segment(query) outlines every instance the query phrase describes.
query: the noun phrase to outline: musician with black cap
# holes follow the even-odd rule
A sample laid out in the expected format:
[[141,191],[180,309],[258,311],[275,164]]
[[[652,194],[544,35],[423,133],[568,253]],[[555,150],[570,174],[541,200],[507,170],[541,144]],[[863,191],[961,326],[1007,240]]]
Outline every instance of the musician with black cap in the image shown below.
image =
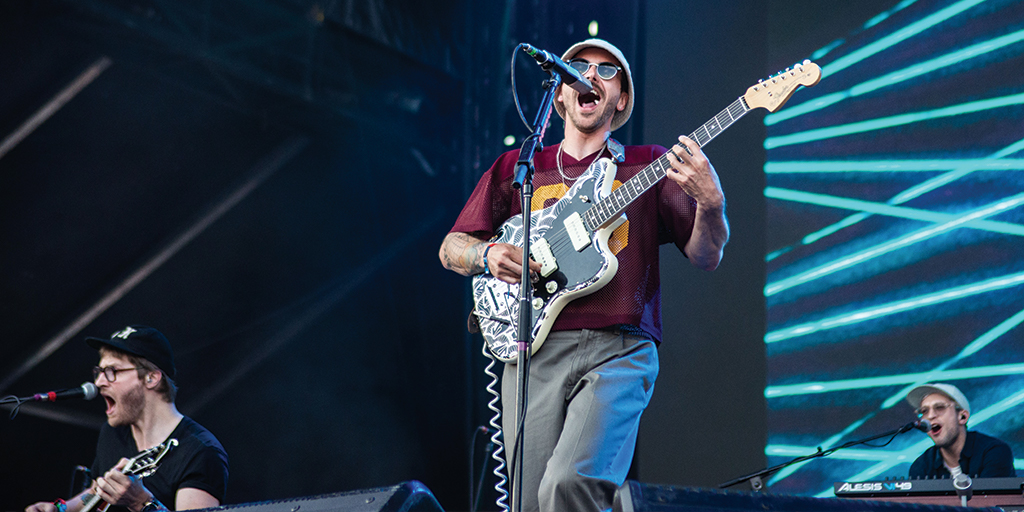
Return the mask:
[[966,426],[971,415],[970,405],[964,394],[952,384],[929,383],[917,386],[909,392],[906,399],[915,408],[919,417],[931,423],[928,433],[934,444],[913,462],[908,475],[913,478],[955,478],[962,473],[972,477],[1015,477],[1011,448],[1007,444],[993,437],[974,431],[968,431]]
[[[100,363],[93,370],[94,380],[106,404],[107,421],[101,429],[92,470],[94,476],[98,475],[92,486],[68,501],[40,502],[26,508],[26,512],[85,512],[92,509],[97,498],[116,507],[133,512],[150,512],[206,508],[220,505],[224,500],[228,475],[227,453],[217,439],[205,428],[179,412],[174,403],[177,391],[173,353],[166,337],[155,328],[132,324],[106,338],[85,338],[88,344],[99,351]],[[130,458],[161,445],[172,446],[159,461],[155,471],[144,478],[132,475]]]

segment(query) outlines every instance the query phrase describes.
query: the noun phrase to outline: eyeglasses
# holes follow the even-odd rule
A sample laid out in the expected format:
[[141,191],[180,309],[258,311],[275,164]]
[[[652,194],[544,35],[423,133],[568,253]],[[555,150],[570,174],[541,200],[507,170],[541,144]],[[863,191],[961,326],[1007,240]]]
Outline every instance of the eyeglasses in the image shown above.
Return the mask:
[[936,415],[942,415],[948,408],[956,406],[954,404],[946,402],[941,402],[934,404],[931,407],[927,406],[919,407],[916,411],[918,418],[928,416],[931,410],[935,411]]
[[594,63],[581,59],[573,59],[568,64],[582,75],[588,72],[591,66],[596,66],[597,70],[597,75],[604,80],[609,80],[615,77],[618,72],[622,70],[622,68],[613,64],[608,62],[600,63]]
[[94,382],[98,379],[99,375],[103,374],[108,382],[112,382],[116,381],[117,373],[130,370],[137,370],[137,367],[127,368],[116,368],[111,366],[105,367],[97,367],[99,366],[93,368],[93,374]]

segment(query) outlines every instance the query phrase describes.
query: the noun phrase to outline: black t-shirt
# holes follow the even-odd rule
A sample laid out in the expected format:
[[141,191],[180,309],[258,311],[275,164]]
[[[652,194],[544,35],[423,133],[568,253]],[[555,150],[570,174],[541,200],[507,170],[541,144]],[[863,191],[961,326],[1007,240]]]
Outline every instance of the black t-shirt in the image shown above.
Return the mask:
[[[971,477],[1015,477],[1012,451],[1008,445],[1001,440],[973,431],[968,431],[959,460],[959,465],[963,473]],[[908,473],[911,478],[950,478],[950,474],[944,465],[942,456],[937,447],[932,446],[914,461]]]
[[[224,504],[228,474],[228,458],[225,450],[213,434],[190,418],[184,416],[168,438],[178,440],[178,445],[170,450],[162,460],[156,472],[143,479],[142,483],[159,501],[172,510],[176,510],[175,497],[178,488],[192,488],[204,490]],[[94,478],[100,477],[116,465],[121,458],[131,458],[139,454],[129,426],[114,428],[105,423],[102,427],[97,445],[97,452],[91,470]],[[112,507],[110,511],[124,511],[123,507]]]

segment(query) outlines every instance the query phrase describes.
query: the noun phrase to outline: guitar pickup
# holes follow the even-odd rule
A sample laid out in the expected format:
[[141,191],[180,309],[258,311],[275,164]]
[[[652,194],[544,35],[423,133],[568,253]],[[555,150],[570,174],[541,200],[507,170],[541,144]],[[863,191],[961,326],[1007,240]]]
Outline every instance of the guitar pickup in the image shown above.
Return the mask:
[[550,246],[546,239],[540,238],[531,245],[531,255],[533,259],[542,265],[540,273],[544,277],[550,276],[557,268],[557,263]]
[[589,232],[585,226],[581,217],[578,212],[574,212],[567,217],[564,223],[567,233],[574,247],[577,252],[581,251],[591,244]]

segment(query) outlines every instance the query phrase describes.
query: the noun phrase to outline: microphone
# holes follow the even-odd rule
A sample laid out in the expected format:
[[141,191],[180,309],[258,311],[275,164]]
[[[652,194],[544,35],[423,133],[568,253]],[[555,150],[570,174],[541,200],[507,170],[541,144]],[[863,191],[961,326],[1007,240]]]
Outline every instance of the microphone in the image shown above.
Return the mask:
[[560,76],[564,84],[568,85],[581,94],[589,93],[593,91],[593,87],[590,82],[577,71],[562,60],[549,52],[534,47],[523,42],[522,46],[525,52],[536,60],[543,70],[551,72],[552,70]]
[[65,399],[81,397],[87,400],[91,400],[97,396],[98,390],[94,383],[90,382],[85,382],[79,387],[62,390],[36,394],[31,399],[35,401],[45,401],[52,402]]
[[962,506],[966,507],[968,502],[972,497],[973,493],[972,486],[972,479],[966,474],[962,473],[953,478],[952,484],[957,494],[960,497]]
[[920,430],[925,433],[929,432],[931,428],[931,423],[927,420],[922,418],[918,420],[904,425],[898,429],[898,433],[904,433],[914,429]]

